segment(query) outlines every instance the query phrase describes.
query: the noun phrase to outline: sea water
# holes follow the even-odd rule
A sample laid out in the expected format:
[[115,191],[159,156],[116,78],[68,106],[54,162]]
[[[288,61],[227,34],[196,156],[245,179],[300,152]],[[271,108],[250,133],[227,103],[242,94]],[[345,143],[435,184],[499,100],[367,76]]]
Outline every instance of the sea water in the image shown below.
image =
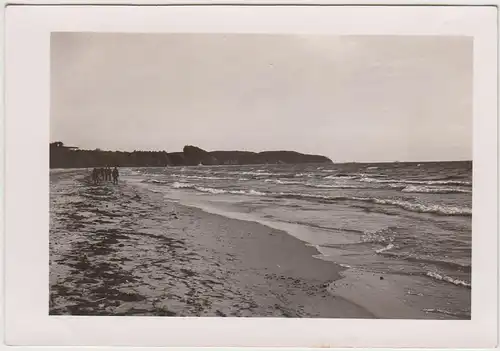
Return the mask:
[[[444,314],[470,315],[472,183],[472,162],[444,162],[437,163],[339,164],[212,166],[154,168],[132,168],[123,171],[123,179],[138,183],[152,191],[163,193],[167,200],[171,200],[237,219],[256,221],[277,229],[281,229],[315,247],[319,253],[318,258],[332,261],[344,267],[366,273],[413,277],[421,282],[425,278],[441,292],[426,289],[425,294],[443,295],[438,305],[427,305],[426,312],[440,311]],[[453,303],[446,300],[458,294],[462,297]],[[406,285],[406,291],[414,288]]]

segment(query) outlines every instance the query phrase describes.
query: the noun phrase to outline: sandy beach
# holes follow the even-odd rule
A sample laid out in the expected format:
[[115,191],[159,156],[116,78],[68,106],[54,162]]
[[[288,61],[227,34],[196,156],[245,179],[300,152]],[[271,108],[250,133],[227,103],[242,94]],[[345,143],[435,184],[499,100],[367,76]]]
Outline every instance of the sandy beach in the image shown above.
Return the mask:
[[328,292],[328,285],[340,278],[341,266],[314,258],[315,250],[286,233],[252,222],[234,220],[163,200],[159,194],[122,182],[117,187],[111,184],[91,185],[85,177],[86,171],[64,171],[51,174],[50,289],[50,315],[137,315],[160,316],[236,316],[375,318],[373,314],[352,302]]

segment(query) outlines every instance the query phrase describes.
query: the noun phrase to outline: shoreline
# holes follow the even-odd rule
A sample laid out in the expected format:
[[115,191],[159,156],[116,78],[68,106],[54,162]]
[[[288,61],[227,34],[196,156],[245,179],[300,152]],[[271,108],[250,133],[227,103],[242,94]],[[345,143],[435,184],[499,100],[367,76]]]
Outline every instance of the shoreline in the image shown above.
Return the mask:
[[[263,241],[274,240],[279,241],[287,249],[280,248],[270,245],[258,245],[266,248],[266,253],[264,256],[259,253],[259,259],[266,258],[258,264],[263,266],[265,271],[272,270],[275,262],[279,272],[284,273],[278,278],[283,279],[286,274],[293,275],[304,276],[304,280],[308,279],[315,280],[321,283],[317,287],[321,296],[327,298],[332,297],[339,300],[344,300],[344,303],[351,304],[353,308],[359,308],[363,310],[361,315],[346,318],[378,318],[367,310],[345,297],[337,296],[330,293],[330,296],[324,294],[328,289],[331,284],[344,278],[340,273],[347,269],[333,262],[314,257],[319,253],[315,247],[306,245],[308,244],[282,229],[274,228],[260,222],[249,219],[239,219],[208,211],[197,207],[169,202],[172,205],[181,211],[187,211],[207,220],[215,219],[221,223],[230,222],[229,227],[236,226],[248,229],[262,227],[253,231],[259,235],[270,235]],[[288,251],[290,248],[293,252],[294,259],[288,257]],[[287,253],[286,255],[281,254],[281,250]],[[275,276],[276,272],[269,274]],[[272,262],[269,266],[266,262]],[[280,254],[276,254],[279,250]]]
[[316,250],[288,233],[258,223],[232,219],[216,214],[207,213],[202,210],[165,201],[162,195],[139,189],[123,181],[115,187],[110,184],[94,186],[82,182],[82,172],[59,172],[50,186],[67,195],[69,190],[74,202],[61,201],[62,197],[51,194],[51,225],[50,315],[128,315],[298,317],[376,318],[371,312],[339,296],[332,295],[327,289],[332,282],[340,279],[343,267],[313,257]]
[[[391,319],[461,319],[470,320],[470,315],[465,312],[450,312],[443,306],[436,307],[435,303],[431,306],[426,305],[432,300],[433,290],[429,288],[429,276],[393,274],[389,273],[376,273],[357,269],[337,263],[325,257],[318,247],[309,243],[295,234],[295,226],[248,217],[241,213],[222,211],[200,204],[181,204],[175,203],[178,207],[190,209],[201,213],[220,217],[224,220],[253,223],[281,233],[292,239],[299,242],[310,251],[310,257],[315,260],[326,262],[334,267],[336,274],[326,285],[327,291],[336,298],[341,299],[362,309],[374,318]],[[433,283],[442,285],[443,294],[452,299],[456,299],[458,290],[454,290],[455,286],[450,286],[448,282],[441,281]],[[417,287],[426,294],[413,291]],[[423,296],[430,298],[422,301]],[[411,286],[412,288],[401,288]]]

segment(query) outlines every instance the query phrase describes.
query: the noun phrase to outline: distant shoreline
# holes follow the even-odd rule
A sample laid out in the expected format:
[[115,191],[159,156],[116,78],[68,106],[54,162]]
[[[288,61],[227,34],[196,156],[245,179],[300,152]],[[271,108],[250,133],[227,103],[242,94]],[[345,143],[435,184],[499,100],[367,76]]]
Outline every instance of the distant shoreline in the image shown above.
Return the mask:
[[[333,162],[329,165],[351,165],[372,166],[385,165],[392,164],[413,165],[423,164],[427,165],[438,164],[465,164],[470,163],[472,167],[473,160],[466,160],[464,161],[422,161],[384,162]],[[170,167],[174,168],[191,167],[201,167],[196,165],[169,165],[165,166],[122,166],[128,168],[161,168]],[[207,167],[226,167],[251,166],[271,166],[276,164],[246,164],[244,165],[201,165]],[[57,170],[86,169],[100,166],[88,166],[86,167],[50,167],[51,170]],[[310,163],[311,166],[318,165],[319,167],[324,166],[324,163]]]
[[50,143],[50,168],[81,168],[111,166],[140,167],[190,166],[203,165],[236,165],[259,164],[291,164],[318,163],[331,164],[332,162],[329,158],[321,155],[312,155],[291,151],[265,151],[257,153],[245,151],[207,151],[193,145],[186,145],[181,152],[151,151],[137,151],[131,152],[92,150],[81,150],[77,147],[65,145],[61,142]]
[[283,150],[255,152],[234,150],[235,151],[206,151],[196,146],[186,145],[181,152],[151,151],[139,151],[127,152],[123,151],[83,150],[73,146],[67,146],[60,142],[52,142],[50,146],[50,168],[85,168],[111,166],[130,167],[156,167],[179,166],[200,166],[263,165],[310,164],[362,164],[376,165],[399,164],[413,164],[453,162],[461,162],[472,163],[472,161],[416,161],[368,162],[334,162],[328,157],[321,155],[304,154],[294,151],[287,151]]

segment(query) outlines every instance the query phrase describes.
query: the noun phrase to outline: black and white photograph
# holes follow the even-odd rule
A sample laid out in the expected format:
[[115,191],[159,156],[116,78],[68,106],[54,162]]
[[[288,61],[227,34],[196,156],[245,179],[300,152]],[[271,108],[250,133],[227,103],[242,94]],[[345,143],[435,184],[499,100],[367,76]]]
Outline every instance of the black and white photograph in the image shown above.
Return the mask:
[[442,319],[471,319],[472,127],[472,39],[465,37],[439,36],[356,36],[239,34],[167,34],[59,32],[51,34],[50,203],[50,315],[70,315],[337,318]]
[[0,333],[9,347],[90,347],[131,350],[161,347],[302,348],[491,348],[498,344],[498,154],[498,6],[472,6],[411,6],[393,0],[394,6],[379,6],[352,1],[350,5],[254,2],[246,4],[187,4],[174,1],[161,5],[140,6],[127,1],[127,5],[9,5],[5,11],[5,123],[5,167],[0,177],[4,184],[4,261],[4,300]]

